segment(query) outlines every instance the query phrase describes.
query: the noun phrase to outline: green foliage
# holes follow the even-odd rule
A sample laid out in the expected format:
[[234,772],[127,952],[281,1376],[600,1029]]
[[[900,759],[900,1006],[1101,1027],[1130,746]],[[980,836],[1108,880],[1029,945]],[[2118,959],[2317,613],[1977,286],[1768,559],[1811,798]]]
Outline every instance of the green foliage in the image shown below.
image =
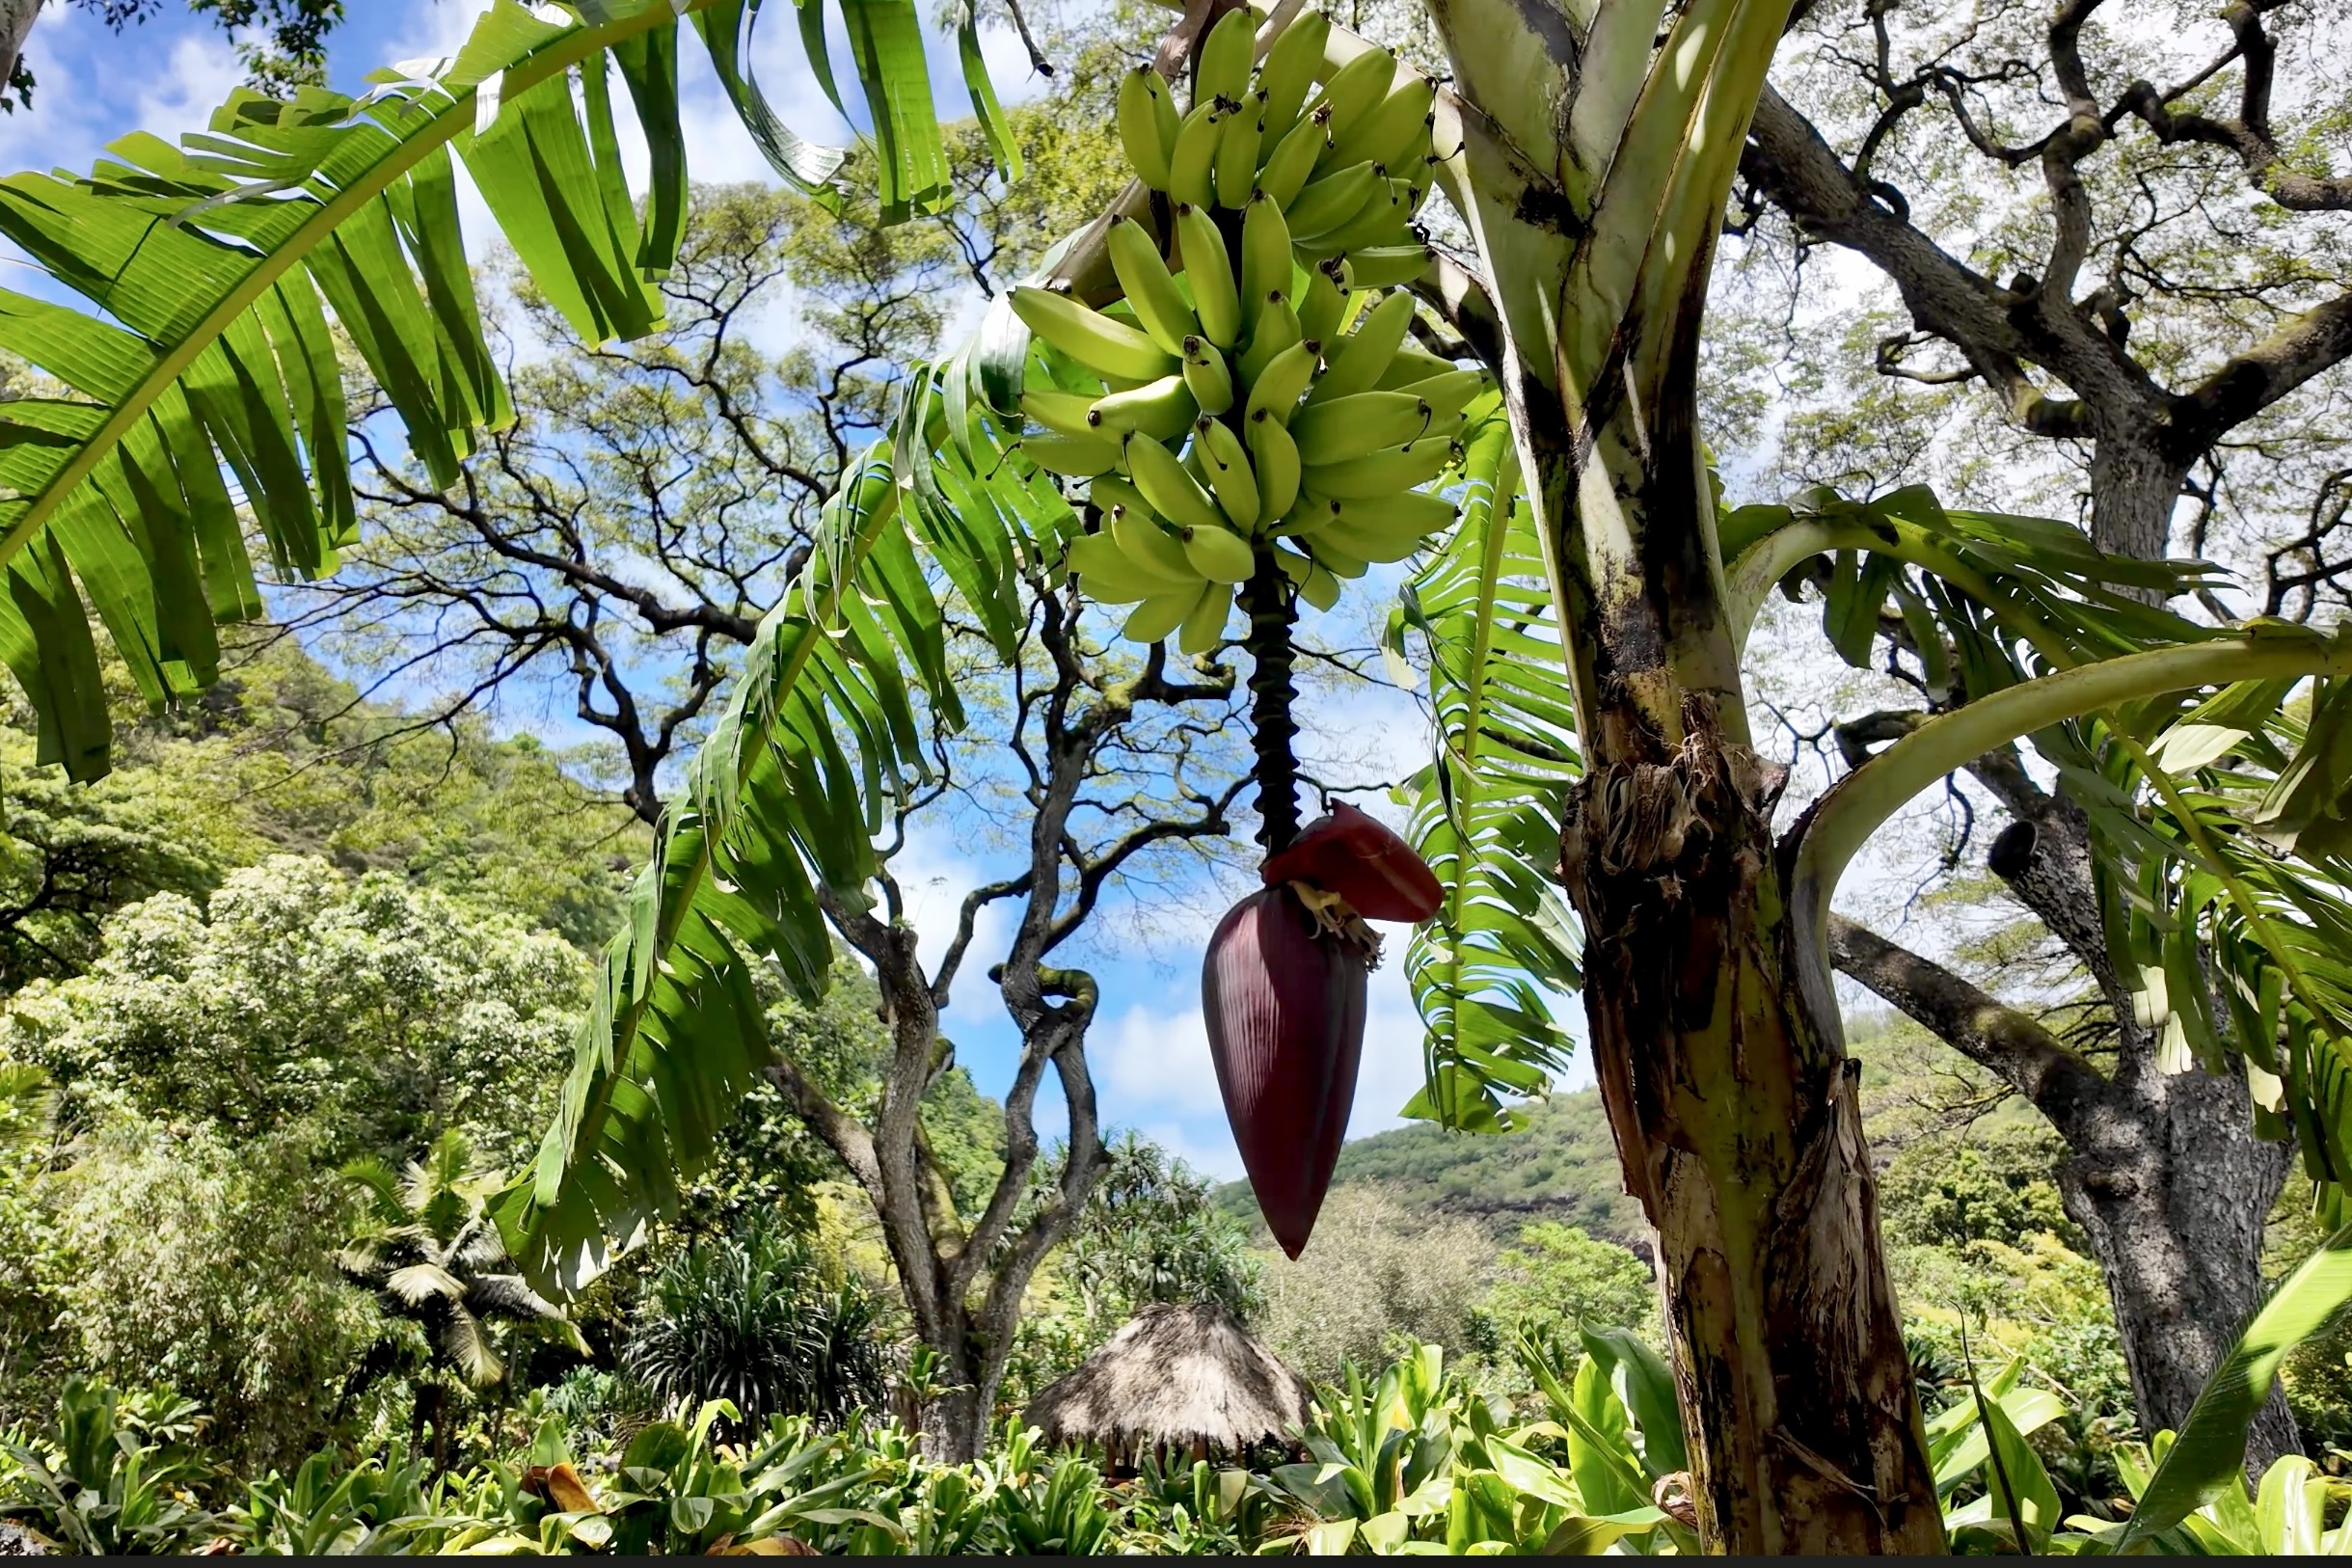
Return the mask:
[[1591,1237],[1580,1228],[1546,1221],[1521,1229],[1516,1244],[1499,1255],[1496,1282],[1481,1309],[1499,1324],[1542,1334],[1620,1328],[1637,1329],[1653,1341],[1661,1338],[1657,1289],[1646,1263],[1623,1246]]
[[[1525,1127],[1512,1137],[1465,1137],[1434,1125],[1410,1125],[1353,1140],[1341,1147],[1334,1186],[1379,1185],[1412,1207],[1472,1218],[1503,1241],[1531,1218],[1557,1220],[1602,1237],[1632,1238],[1644,1229],[1637,1203],[1625,1194],[1613,1140],[1597,1092],[1588,1090],[1547,1097],[1515,1109]],[[1220,1201],[1236,1213],[1252,1213],[1245,1184],[1221,1189]]]
[[568,945],[505,914],[379,873],[353,881],[317,858],[280,855],[227,877],[204,909],[179,894],[157,895],[109,921],[106,950],[86,977],[30,987],[10,1004],[0,1034],[10,1053],[41,1066],[61,1084],[72,1115],[86,1120],[99,1103],[250,1137],[303,1122],[318,1129],[330,1159],[410,1149],[461,1126],[497,1159],[511,1157],[546,1102],[581,993],[581,960]]
[[1261,1309],[1260,1265],[1246,1248],[1246,1233],[1210,1202],[1211,1185],[1165,1150],[1129,1133],[1108,1145],[1109,1168],[1098,1179],[1058,1259],[1059,1276],[1074,1295],[1087,1329],[1104,1338],[1145,1305],[1157,1302],[1217,1303],[1246,1320]]
[[136,1388],[165,1384],[209,1407],[213,1439],[232,1459],[257,1468],[292,1462],[350,1406],[346,1379],[379,1331],[376,1315],[335,1273],[331,1255],[343,1238],[348,1209],[306,1127],[239,1140],[201,1126],[180,1136],[133,1118],[111,1117],[76,1141],[69,1164],[32,1166],[23,1184],[0,1191],[0,1221],[22,1245],[10,1251],[14,1309],[0,1320],[0,1403],[18,1410],[42,1408],[71,1374]]
[[738,1414],[728,1419],[757,1426],[772,1415],[810,1415],[825,1425],[839,1425],[855,1410],[884,1408],[893,1358],[889,1302],[852,1272],[827,1266],[803,1240],[772,1232],[755,1224],[737,1233],[700,1238],[654,1274],[622,1359],[629,1375],[673,1410],[690,1410],[722,1399]]
[[183,1485],[204,1468],[201,1455],[180,1441],[191,1429],[184,1424],[193,1405],[167,1405],[150,1423],[124,1419],[117,1392],[77,1379],[68,1380],[59,1400],[54,1437],[42,1442],[8,1446],[0,1454],[13,1468],[0,1477],[0,1517],[25,1521],[52,1540],[75,1552],[93,1555],[158,1555],[184,1553],[213,1534],[215,1521],[207,1513],[185,1500]]
[[1480,1346],[1486,1338],[1486,1322],[1476,1310],[1496,1267],[1496,1248],[1481,1230],[1464,1219],[1417,1212],[1380,1189],[1357,1186],[1336,1189],[1327,1200],[1309,1248],[1296,1262],[1272,1256],[1265,1257],[1262,1336],[1272,1349],[1311,1377],[1338,1377],[1345,1364],[1378,1365],[1398,1348],[1426,1342],[1457,1358]]
[[[191,147],[148,137],[93,180],[16,176],[0,203],[0,231],[94,311],[11,294],[0,311],[0,345],[53,374],[70,393],[10,414],[11,500],[0,504],[17,586],[0,607],[0,652],[40,710],[41,756],[89,779],[110,767],[110,731],[85,594],[150,706],[199,691],[219,674],[218,625],[257,616],[261,601],[224,470],[233,474],[281,576],[323,574],[355,535],[339,349],[353,350],[386,392],[437,489],[452,484],[478,433],[511,412],[485,337],[462,244],[451,149],[464,160],[495,221],[543,291],[585,340],[642,337],[662,322],[657,280],[675,258],[688,173],[678,94],[680,10],[688,13],[728,97],[774,169],[805,191],[823,189],[848,153],[803,142],[783,125],[745,68],[753,7],[741,0],[593,0],[571,9],[499,5],[482,15],[463,47],[418,78],[382,72],[365,101],[309,87],[285,106],[241,92]],[[839,7],[873,116],[877,202],[886,220],[953,203],[955,194],[914,8]],[[979,52],[976,7],[960,15],[965,83],[999,163],[1018,167]],[[624,90],[649,152],[650,181],[641,207],[627,187],[613,105]],[[819,79],[834,93],[822,11],[801,34]],[[203,224],[173,223],[194,200],[204,203]]]

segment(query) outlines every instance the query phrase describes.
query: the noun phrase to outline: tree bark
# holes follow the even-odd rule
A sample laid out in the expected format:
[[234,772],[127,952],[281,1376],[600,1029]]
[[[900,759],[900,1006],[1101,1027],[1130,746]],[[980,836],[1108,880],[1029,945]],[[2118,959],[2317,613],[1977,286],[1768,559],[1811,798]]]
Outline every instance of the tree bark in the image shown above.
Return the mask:
[[[2068,1142],[2075,1151],[2061,1167],[2058,1184],[2068,1214],[2083,1229],[2107,1282],[2143,1429],[2181,1429],[2200,1391],[2268,1292],[2260,1269],[2264,1223],[2288,1172],[2290,1148],[2254,1138],[2250,1099],[2241,1079],[2192,1071],[2176,1075],[2149,1073],[2111,1110],[2103,1106]],[[2303,1451],[2283,1390],[2275,1386],[2248,1436],[2247,1471],[2257,1477],[2278,1457]]]
[[29,35],[41,5],[41,0],[0,0],[0,86],[4,86],[14,76],[25,40]]
[[[1838,968],[2014,1088],[2045,1117],[2070,1149],[2056,1181],[2067,1212],[2084,1231],[2109,1289],[2138,1415],[2146,1431],[2181,1428],[2204,1381],[2267,1292],[2260,1266],[2264,1222],[2286,1176],[2292,1150],[2255,1139],[2247,1092],[2241,1078],[2203,1073],[2162,1074],[2143,1066],[2111,1081],[2034,1020],[1935,963],[1842,918],[1832,918],[1832,954]],[[2247,1468],[2257,1476],[2278,1457],[2302,1450],[2283,1392],[2275,1387],[2249,1438]],[[2063,852],[2013,876],[2013,885],[2064,864]]]

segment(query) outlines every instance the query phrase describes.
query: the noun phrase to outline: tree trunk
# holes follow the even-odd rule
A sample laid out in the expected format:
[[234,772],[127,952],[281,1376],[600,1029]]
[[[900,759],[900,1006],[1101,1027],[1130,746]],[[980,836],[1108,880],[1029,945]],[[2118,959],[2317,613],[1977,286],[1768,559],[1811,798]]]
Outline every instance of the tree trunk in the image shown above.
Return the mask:
[[2102,432],[2095,445],[2091,465],[2092,533],[2094,542],[2104,551],[2140,559],[2160,560],[2170,554],[2172,520],[2188,471],[2186,465],[2157,447],[2153,439],[2162,433],[2135,415],[2133,422],[2141,427],[2130,432]]
[[[2084,1230],[2108,1285],[2141,1425],[2147,1432],[2182,1427],[2204,1382],[2267,1293],[2260,1267],[2265,1220],[2288,1171],[2290,1147],[2255,1138],[2250,1102],[2241,1080],[2195,1071],[2171,1076],[2146,1071],[2083,1119],[2069,1140],[2073,1152],[2061,1168],[2058,1184],[2068,1213]],[[2275,1386],[2249,1436],[2246,1468],[2257,1476],[2281,1455],[2303,1451],[2282,1391]]]
[[[1630,1186],[1656,1229],[1685,1427],[1694,1435],[1692,1492],[1703,1537],[1715,1549],[1742,1553],[1918,1552],[1941,1549],[1940,1522],[1897,1312],[1879,1247],[1875,1191],[1849,1059],[1792,987],[1769,824],[1771,787],[1745,747],[1725,743],[1705,722],[1692,723],[1673,760],[1596,768],[1567,832],[1567,882],[1593,941],[1584,992],[1600,1083]],[[1673,825],[1663,837],[1643,835],[1643,825]]]
[[[1972,767],[2016,821],[1993,842],[1987,864],[2074,955],[2103,993],[2120,1034],[2113,1078],[2084,1092],[2022,1083],[2004,1059],[1969,1049],[1959,1015],[1939,1019],[1889,997],[1940,1037],[2004,1077],[2041,1110],[2069,1148],[2058,1180],[2068,1213],[2085,1231],[2109,1289],[2141,1425],[2148,1432],[2182,1426],[2199,1391],[2267,1292],[2261,1263],[2266,1221],[2291,1162],[2291,1146],[2256,1139],[2250,1099],[2235,1063],[2230,1075],[2158,1070],[2152,1034],[2134,1019],[2129,989],[2113,968],[2091,878],[2092,842],[2081,808],[2034,785],[2013,753],[2004,752]],[[2119,530],[2136,527],[2152,553],[2160,553],[2178,476],[2138,486],[2136,501],[2119,494],[2104,514]],[[2248,1467],[2257,1474],[2278,1457],[2303,1450],[2282,1392],[2276,1389],[2248,1441]]]
[[967,1464],[978,1460],[985,1450],[996,1379],[991,1377],[964,1382],[926,1402],[921,1413],[922,1448],[927,1458],[941,1464]]

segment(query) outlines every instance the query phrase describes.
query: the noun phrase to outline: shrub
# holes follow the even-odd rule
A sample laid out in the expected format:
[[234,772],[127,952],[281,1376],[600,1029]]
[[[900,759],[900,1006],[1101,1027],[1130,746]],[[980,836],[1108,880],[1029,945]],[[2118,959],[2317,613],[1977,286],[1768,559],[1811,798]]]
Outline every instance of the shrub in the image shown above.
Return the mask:
[[33,1260],[54,1317],[43,1331],[55,1357],[95,1379],[138,1386],[160,1382],[203,1399],[213,1413],[212,1439],[240,1463],[258,1468],[292,1463],[341,1416],[346,1375],[376,1332],[376,1317],[365,1298],[337,1280],[329,1256],[343,1234],[344,1203],[314,1163],[311,1136],[301,1127],[234,1145],[206,1130],[178,1138],[141,1121],[112,1119],[80,1141],[76,1162],[41,1183],[50,1241]]
[[1581,1228],[1544,1221],[1522,1228],[1516,1246],[1500,1254],[1498,1279],[1482,1309],[1502,1330],[1523,1326],[1539,1333],[1577,1328],[1635,1328],[1655,1343],[1662,1339],[1657,1290],[1648,1266],[1631,1251],[1616,1243],[1592,1237]]
[[853,1273],[829,1274],[803,1241],[753,1227],[742,1232],[700,1239],[656,1273],[622,1358],[626,1371],[675,1412],[688,1413],[713,1398],[728,1400],[744,1425],[755,1426],[773,1415],[805,1414],[835,1425],[856,1409],[883,1407],[892,1359],[886,1300]]

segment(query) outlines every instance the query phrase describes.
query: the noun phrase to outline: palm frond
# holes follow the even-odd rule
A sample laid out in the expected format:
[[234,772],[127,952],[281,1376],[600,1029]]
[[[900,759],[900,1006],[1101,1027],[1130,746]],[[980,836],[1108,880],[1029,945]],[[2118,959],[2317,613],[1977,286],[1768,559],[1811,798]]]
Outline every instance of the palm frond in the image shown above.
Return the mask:
[[437,1263],[419,1262],[394,1269],[384,1281],[384,1290],[404,1304],[417,1307],[432,1302],[459,1303],[467,1294],[467,1284]]
[[[85,599],[153,707],[198,691],[219,673],[218,627],[263,610],[240,516],[251,516],[281,577],[318,577],[357,538],[336,325],[380,385],[433,485],[451,485],[479,430],[512,417],[484,336],[462,247],[452,152],[465,163],[506,241],[571,328],[590,343],[643,335],[662,322],[656,280],[669,268],[682,230],[688,170],[678,110],[678,18],[689,15],[735,107],[780,174],[818,190],[840,169],[843,150],[805,144],[782,125],[749,73],[747,46],[760,0],[575,0],[569,7],[496,0],[452,59],[377,72],[360,98],[311,88],[284,103],[241,91],[178,146],[144,133],[122,138],[86,177],[26,173],[0,179],[0,232],[95,312],[0,289],[0,344],[63,383],[62,395],[11,401],[0,413],[0,652],[38,714],[39,756],[86,780],[109,770],[112,736]],[[891,216],[935,206],[951,194],[914,0],[836,0],[878,130],[879,198]],[[623,176],[615,105],[617,73],[651,155],[650,187],[638,201]],[[822,0],[808,0],[800,34],[830,91]]]
[[436,1338],[441,1351],[470,1384],[477,1388],[493,1386],[504,1379],[505,1365],[493,1345],[485,1324],[461,1306],[455,1306],[440,1325]]
[[478,1275],[470,1280],[462,1300],[466,1310],[481,1319],[503,1319],[521,1322],[551,1322],[564,1319],[563,1311],[535,1292],[517,1275]]
[[401,1178],[381,1160],[372,1156],[365,1156],[347,1162],[338,1174],[366,1194],[371,1218],[378,1226],[391,1227],[402,1224],[408,1216]]
[[1499,406],[1468,435],[1460,526],[1405,588],[1388,625],[1388,646],[1401,655],[1409,630],[1425,639],[1438,737],[1437,757],[1416,783],[1413,838],[1447,893],[1440,916],[1417,930],[1404,963],[1425,1026],[1426,1085],[1402,1112],[1465,1130],[1500,1131],[1513,1124],[1507,1100],[1540,1092],[1568,1060],[1573,1042],[1552,1014],[1553,1001],[1580,984],[1576,924],[1553,878],[1566,792],[1579,773],[1572,693],[1555,633],[1550,581],[1529,509],[1515,496],[1516,453]]
[[533,1283],[576,1289],[676,1203],[676,1181],[708,1159],[716,1135],[767,1067],[770,1050],[749,963],[772,959],[795,988],[812,997],[825,986],[832,952],[819,896],[867,907],[883,808],[908,779],[928,776],[927,720],[954,728],[962,717],[948,665],[939,592],[950,585],[1008,659],[1018,638],[1018,573],[1054,560],[1077,522],[1050,480],[1010,458],[990,396],[1021,386],[1027,334],[988,328],[969,349],[939,365],[915,366],[893,416],[894,439],[866,452],[825,510],[807,567],[762,626],[727,708],[662,820],[652,861],[638,879],[537,1164],[494,1205],[510,1253]]

